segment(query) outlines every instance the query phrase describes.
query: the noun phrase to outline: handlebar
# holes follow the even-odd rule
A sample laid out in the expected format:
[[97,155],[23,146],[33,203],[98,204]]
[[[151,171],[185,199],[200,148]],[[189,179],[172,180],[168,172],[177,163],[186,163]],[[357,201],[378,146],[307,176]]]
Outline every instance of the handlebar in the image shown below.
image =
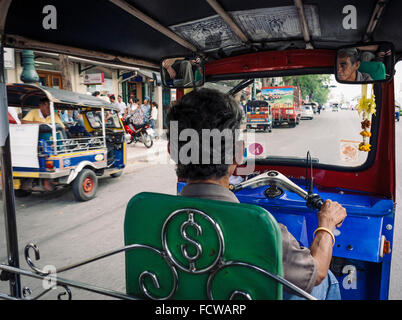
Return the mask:
[[289,191],[293,192],[297,194],[306,201],[307,207],[320,210],[324,202],[322,198],[317,194],[310,194],[306,191],[293,182],[285,176],[277,171],[272,170],[259,175],[255,177],[245,181],[233,187],[232,191],[235,192],[243,189],[247,187],[251,187],[256,188],[256,187],[270,185],[279,186]]

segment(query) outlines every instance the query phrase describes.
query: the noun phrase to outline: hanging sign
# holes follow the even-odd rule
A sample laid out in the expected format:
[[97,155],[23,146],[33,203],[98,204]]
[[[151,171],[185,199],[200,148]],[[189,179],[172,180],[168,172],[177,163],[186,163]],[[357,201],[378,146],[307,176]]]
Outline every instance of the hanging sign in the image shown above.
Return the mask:
[[96,73],[94,74],[88,74],[84,75],[84,84],[87,85],[92,85],[103,84],[104,82],[104,73]]
[[15,65],[14,50],[13,48],[4,48],[4,65],[5,69],[15,69]]

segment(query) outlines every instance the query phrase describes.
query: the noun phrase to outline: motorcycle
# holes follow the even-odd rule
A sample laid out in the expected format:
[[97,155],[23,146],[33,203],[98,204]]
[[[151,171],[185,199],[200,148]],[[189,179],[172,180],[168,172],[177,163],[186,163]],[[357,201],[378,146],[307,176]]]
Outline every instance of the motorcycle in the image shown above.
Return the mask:
[[144,144],[146,148],[151,148],[153,145],[153,135],[154,137],[153,130],[150,125],[151,124],[147,123],[137,129],[136,130],[134,125],[131,121],[131,116],[128,116],[124,118],[123,117],[122,121],[127,134],[126,136],[127,142],[127,144],[136,143],[136,142],[140,142]]

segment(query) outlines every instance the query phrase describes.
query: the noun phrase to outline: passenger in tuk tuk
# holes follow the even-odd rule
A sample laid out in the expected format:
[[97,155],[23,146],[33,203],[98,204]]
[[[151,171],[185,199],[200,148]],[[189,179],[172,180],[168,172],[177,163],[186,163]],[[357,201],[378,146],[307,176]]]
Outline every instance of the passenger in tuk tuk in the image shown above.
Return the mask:
[[[22,124],[29,124],[34,123],[45,124],[43,123],[51,124],[50,107],[50,103],[48,98],[41,98],[39,104],[39,109],[33,109],[29,111],[21,121]],[[65,126],[57,113],[54,114],[55,119],[55,123],[60,125],[65,130]]]
[[[187,94],[169,109],[167,117],[168,131],[168,150],[171,155],[179,155],[182,147],[188,143],[187,141],[175,141],[171,138],[181,136],[182,130],[193,129],[201,136],[201,131],[205,129],[233,132],[233,144],[222,142],[221,147],[220,162],[211,161],[207,164],[202,163],[205,144],[199,140],[199,158],[196,162],[190,161],[183,164],[181,158],[174,159],[177,165],[176,170],[178,177],[186,182],[181,192],[181,196],[239,203],[237,197],[229,189],[229,180],[238,165],[239,157],[232,156],[233,162],[227,165],[226,155],[244,151],[244,142],[237,139],[235,132],[240,129],[241,117],[241,108],[234,99],[215,90],[209,89],[201,89]],[[283,224],[279,224],[282,234],[284,278],[319,299],[337,300],[341,299],[338,281],[329,269],[334,238],[333,234],[335,227],[339,227],[346,216],[346,211],[339,203],[326,200],[322,208],[318,213],[318,227],[315,232],[315,236],[310,248],[303,247],[299,243]],[[284,290],[283,299],[305,299]],[[172,134],[173,125],[177,125],[178,132]],[[241,143],[243,148],[238,148]]]

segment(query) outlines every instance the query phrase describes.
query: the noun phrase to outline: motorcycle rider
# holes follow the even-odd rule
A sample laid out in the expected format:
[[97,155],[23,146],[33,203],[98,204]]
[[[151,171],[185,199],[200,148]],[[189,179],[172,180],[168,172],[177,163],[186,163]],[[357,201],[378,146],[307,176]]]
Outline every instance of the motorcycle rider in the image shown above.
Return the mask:
[[130,121],[129,125],[133,131],[136,131],[143,127],[145,125],[144,118],[144,114],[142,109],[139,104],[137,104],[137,108],[133,111],[131,118],[130,116]]

